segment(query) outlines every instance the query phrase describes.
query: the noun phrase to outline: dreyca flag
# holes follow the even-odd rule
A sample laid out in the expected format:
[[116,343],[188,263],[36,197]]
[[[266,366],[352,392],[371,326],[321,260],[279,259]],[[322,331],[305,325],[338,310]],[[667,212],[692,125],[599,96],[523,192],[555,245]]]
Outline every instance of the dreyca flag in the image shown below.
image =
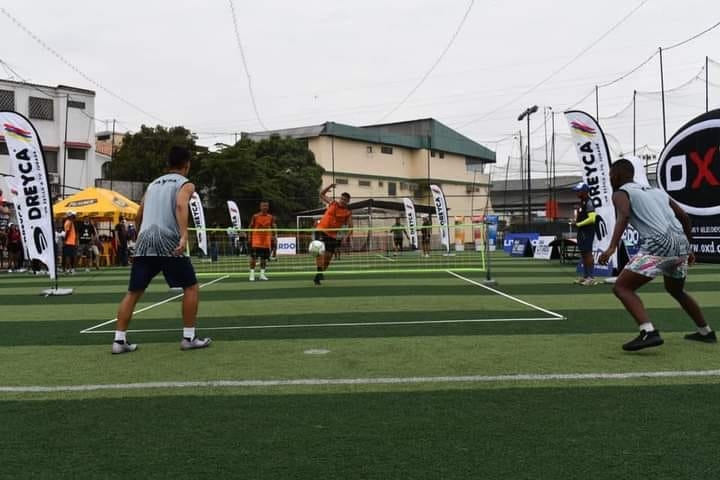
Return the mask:
[[51,279],[55,279],[55,260],[52,204],[42,147],[38,133],[28,119],[18,113],[3,111],[0,115],[0,128],[6,142],[10,159],[10,174],[9,183],[23,242],[31,259],[38,260],[46,264]]
[[227,203],[229,214],[231,221],[231,226],[239,231],[242,227],[241,223],[241,219],[239,209],[236,203],[232,200],[228,200]]
[[449,252],[450,245],[449,236],[449,224],[446,200],[442,189],[436,185],[429,185],[433,195],[436,212],[438,219],[441,245],[445,246],[446,250]]
[[[595,238],[593,244],[593,253],[596,257],[608,248],[616,221],[614,206],[612,202],[612,189],[609,172],[611,164],[609,151],[604,134],[595,119],[587,113],[580,111],[566,111],[565,115],[575,144],[582,171],[583,180],[589,187],[589,195],[595,208],[596,217],[595,228]],[[616,253],[609,260],[606,271],[599,265],[595,265],[596,273],[611,275],[612,270],[618,266]]]
[[200,197],[197,192],[193,192],[189,202],[190,210],[196,230],[198,246],[207,257],[208,252],[207,245],[207,236],[204,212]]
[[411,247],[413,250],[417,249],[418,244],[417,231],[417,224],[415,208],[414,204],[411,199],[407,198],[403,198],[406,219],[407,225],[407,231],[409,239],[410,239]]

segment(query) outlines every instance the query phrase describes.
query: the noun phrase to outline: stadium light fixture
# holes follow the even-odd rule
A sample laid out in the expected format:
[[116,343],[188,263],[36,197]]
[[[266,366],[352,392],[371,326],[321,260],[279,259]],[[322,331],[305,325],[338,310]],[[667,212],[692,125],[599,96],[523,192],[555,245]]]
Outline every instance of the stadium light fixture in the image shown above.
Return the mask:
[[527,119],[527,233],[530,233],[531,227],[531,177],[530,132],[530,116],[538,111],[538,105],[534,105],[524,110],[518,117],[518,121],[522,121],[523,119]]

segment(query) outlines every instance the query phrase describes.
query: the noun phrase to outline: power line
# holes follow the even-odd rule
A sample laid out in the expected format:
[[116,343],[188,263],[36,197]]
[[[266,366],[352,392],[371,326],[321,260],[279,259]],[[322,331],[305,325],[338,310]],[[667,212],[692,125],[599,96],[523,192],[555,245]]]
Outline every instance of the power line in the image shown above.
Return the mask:
[[592,43],[559,68],[529,89],[525,91],[508,102],[478,118],[470,121],[460,126],[461,128],[480,121],[497,112],[513,104],[538,88],[558,74],[584,55],[584,54],[595,46],[622,24],[644,5],[649,0],[644,0],[619,21]]
[[264,130],[268,130],[261,118],[257,106],[255,96],[252,85],[252,81],[251,77],[245,56],[240,36],[238,23],[234,7],[233,0],[228,0],[231,12],[234,28],[237,44],[240,51],[242,62],[247,79],[249,93],[251,98],[251,102],[258,122]]
[[407,100],[420,88],[425,81],[438,65],[453,44],[460,32],[474,5],[474,0],[471,1],[453,35],[448,43],[439,56],[429,69],[411,91],[391,110],[380,119],[377,123],[382,123],[387,118],[404,105]]
[[58,52],[46,43],[4,8],[0,7],[0,11],[14,23],[18,27],[45,49],[87,81],[134,109],[164,124],[169,123],[146,111],[117,94],[105,87],[85,73],[69,61]]
[[719,26],[720,26],[720,22],[717,22],[717,23],[693,36],[685,40],[665,48],[662,49],[666,51],[677,47],[678,47],[695,39],[714,29]]

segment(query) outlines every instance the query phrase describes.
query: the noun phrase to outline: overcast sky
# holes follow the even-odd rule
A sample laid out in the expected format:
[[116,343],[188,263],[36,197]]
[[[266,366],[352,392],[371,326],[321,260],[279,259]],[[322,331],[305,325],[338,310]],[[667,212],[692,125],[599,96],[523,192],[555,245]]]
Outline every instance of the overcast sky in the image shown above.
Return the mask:
[[[657,52],[686,40],[720,21],[720,0],[608,0],[601,2],[518,0],[343,0],[237,0],[233,1],[242,53],[238,45],[229,0],[126,0],[122,2],[32,0],[0,3],[1,59],[26,80],[47,85],[63,84],[95,90],[98,131],[117,118],[120,130],[137,130],[140,124],[184,125],[198,134],[201,145],[231,141],[235,132],[294,127],[331,121],[359,125],[432,117],[497,151],[499,166],[519,150],[513,134],[528,127],[516,118],[529,105],[539,104],[541,110],[531,118],[534,171],[544,172],[544,106],[559,112],[574,105],[595,115],[594,87],[622,77]],[[624,79],[600,90],[600,120],[615,149],[632,150],[632,90],[640,92],[638,145],[662,146],[660,95],[659,56],[655,55],[646,65]],[[720,65],[720,26],[694,40],[663,52],[666,89],[690,82],[687,86],[668,93],[668,137],[683,123],[705,109],[704,83],[692,78],[703,73],[706,55],[710,61],[710,106],[720,106]],[[255,113],[241,54],[245,57],[257,109]],[[558,134],[568,134],[563,117],[555,116]],[[41,40],[42,44],[11,19],[10,15]],[[9,79],[13,74],[0,67],[0,75]]]

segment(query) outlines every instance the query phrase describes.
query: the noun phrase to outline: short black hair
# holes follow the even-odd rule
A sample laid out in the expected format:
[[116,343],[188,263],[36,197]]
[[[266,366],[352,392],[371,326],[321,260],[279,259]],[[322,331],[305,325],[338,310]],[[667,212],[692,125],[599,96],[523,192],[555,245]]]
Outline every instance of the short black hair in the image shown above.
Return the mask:
[[348,201],[349,200],[351,199],[351,198],[350,194],[347,192],[343,192],[341,195],[341,197],[346,197]]
[[628,178],[633,178],[635,169],[631,161],[623,158],[616,160],[610,168],[620,173],[623,177]]
[[168,167],[173,168],[181,168],[191,161],[191,153],[187,148],[179,146],[174,146],[169,150],[167,161]]

